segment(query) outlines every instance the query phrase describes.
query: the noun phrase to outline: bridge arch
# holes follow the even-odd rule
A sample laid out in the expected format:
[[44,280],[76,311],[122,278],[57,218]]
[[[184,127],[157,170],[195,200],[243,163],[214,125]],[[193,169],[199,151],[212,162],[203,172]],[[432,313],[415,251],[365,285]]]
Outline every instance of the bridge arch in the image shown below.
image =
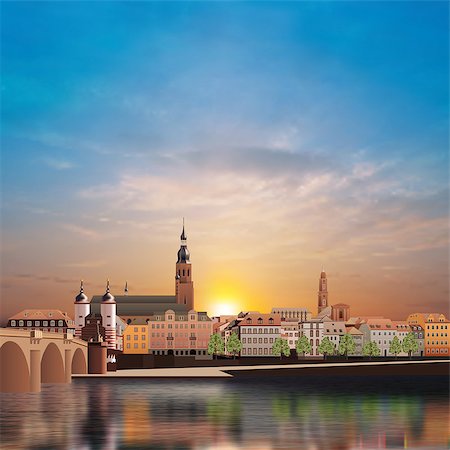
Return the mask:
[[0,349],[0,392],[25,392],[30,390],[30,374],[26,358],[20,346],[13,342],[10,341],[3,344]]
[[87,373],[86,360],[82,350],[79,347],[75,352],[72,359],[71,372],[73,374],[83,374]]
[[41,363],[41,383],[65,383],[65,376],[64,365],[61,353],[56,344],[52,343],[49,343],[46,348],[42,356]]

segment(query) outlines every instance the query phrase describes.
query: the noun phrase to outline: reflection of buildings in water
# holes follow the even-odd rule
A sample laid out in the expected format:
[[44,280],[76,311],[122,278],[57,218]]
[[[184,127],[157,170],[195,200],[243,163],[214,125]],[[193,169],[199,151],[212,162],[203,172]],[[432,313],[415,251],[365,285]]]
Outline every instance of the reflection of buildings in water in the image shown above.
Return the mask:
[[[74,427],[84,415],[86,408],[81,400],[79,407],[70,402],[73,391],[71,385],[58,384],[44,385],[40,394],[32,393],[2,395],[1,402],[2,411],[1,418],[1,436],[0,441],[4,446],[9,445],[20,448],[67,448],[76,449],[73,445]],[[83,391],[78,393],[83,398]]]
[[168,399],[160,395],[158,399],[142,401],[142,397],[136,398],[128,396],[126,401],[123,401],[123,430],[122,439],[128,446],[146,443],[159,444],[195,445],[225,444],[235,441],[240,433],[239,400],[235,398],[202,398],[193,400],[185,398],[176,403],[171,395]]
[[[424,420],[422,421],[423,431],[419,442],[423,445],[438,445],[443,447],[448,446],[450,439],[450,408],[448,402],[444,399],[443,401],[437,400],[434,402],[430,402],[424,405]],[[411,440],[411,436],[408,436],[408,440]]]

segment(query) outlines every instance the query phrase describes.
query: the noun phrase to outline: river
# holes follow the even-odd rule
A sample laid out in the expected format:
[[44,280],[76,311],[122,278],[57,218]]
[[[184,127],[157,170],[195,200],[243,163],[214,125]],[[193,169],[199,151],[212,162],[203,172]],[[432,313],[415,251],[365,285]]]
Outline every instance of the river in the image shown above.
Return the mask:
[[178,380],[131,379],[75,379],[71,385],[44,385],[42,392],[37,394],[1,394],[1,437],[2,449],[64,449],[77,450],[168,449],[229,450],[242,449],[263,450],[312,449],[401,448],[446,449],[449,442],[449,390],[448,379],[444,377],[391,378],[275,377],[277,378]]

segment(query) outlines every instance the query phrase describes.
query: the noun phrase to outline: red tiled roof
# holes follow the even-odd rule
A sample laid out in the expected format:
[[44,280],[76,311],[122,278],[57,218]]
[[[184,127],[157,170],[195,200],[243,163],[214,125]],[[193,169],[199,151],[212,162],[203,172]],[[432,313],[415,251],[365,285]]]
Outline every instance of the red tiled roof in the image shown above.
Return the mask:
[[281,325],[281,318],[279,314],[248,314],[237,326],[258,326],[264,325],[268,326],[273,325]]
[[26,309],[10,317],[8,320],[72,320],[67,314],[59,310],[55,309]]

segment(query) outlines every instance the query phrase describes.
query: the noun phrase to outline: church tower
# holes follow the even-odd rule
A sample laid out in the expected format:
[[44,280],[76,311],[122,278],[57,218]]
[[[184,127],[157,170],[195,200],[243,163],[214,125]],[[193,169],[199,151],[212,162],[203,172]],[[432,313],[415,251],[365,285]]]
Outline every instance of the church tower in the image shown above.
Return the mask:
[[318,301],[318,311],[319,315],[322,311],[322,310],[328,307],[328,298],[327,283],[327,279],[325,271],[322,269],[319,282]]
[[75,337],[81,338],[81,330],[85,325],[85,318],[90,312],[90,302],[88,298],[84,293],[83,280],[80,280],[80,293],[76,296],[74,304],[75,304]]
[[101,306],[100,307],[102,319],[102,325],[105,329],[106,340],[108,349],[116,349],[116,302],[114,296],[110,292],[110,284],[108,279],[107,284],[106,291],[102,298]]
[[183,228],[181,236],[180,235],[181,243],[178,253],[178,257],[176,265],[175,286],[176,302],[179,304],[186,305],[188,310],[194,309],[194,297],[192,277],[192,268],[190,260],[190,255],[186,244],[187,239],[184,227],[184,218],[183,221]]

